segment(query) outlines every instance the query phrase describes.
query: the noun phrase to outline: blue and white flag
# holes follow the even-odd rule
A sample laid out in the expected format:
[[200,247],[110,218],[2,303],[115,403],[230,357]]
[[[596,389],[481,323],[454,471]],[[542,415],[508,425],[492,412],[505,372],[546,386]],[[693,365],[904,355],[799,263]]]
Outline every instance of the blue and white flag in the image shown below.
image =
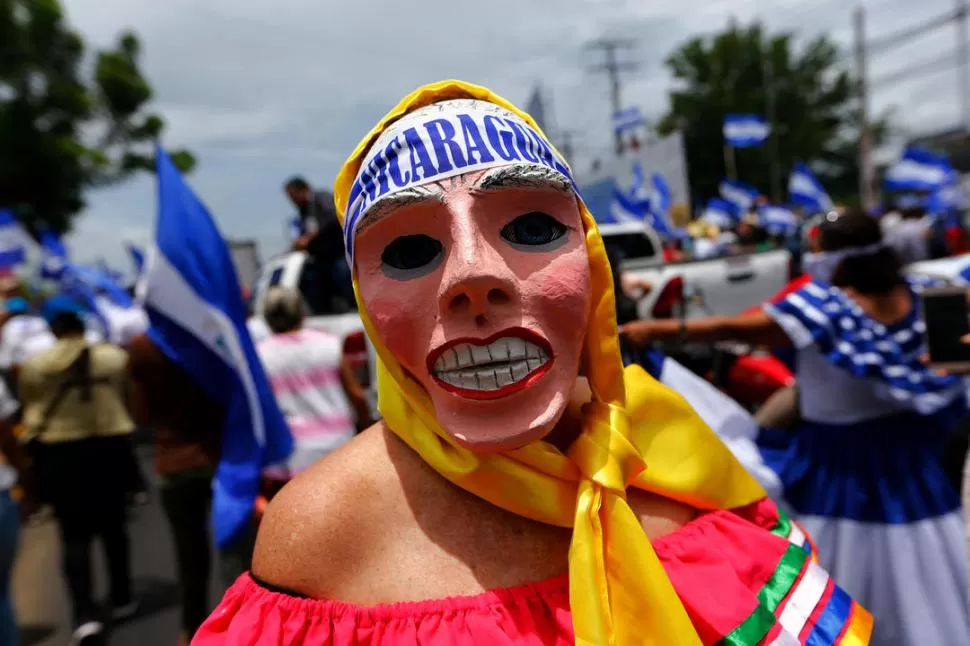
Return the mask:
[[635,129],[646,122],[639,108],[634,106],[617,111],[613,114],[612,119],[614,131],[619,134]]
[[759,208],[758,213],[758,224],[763,228],[771,235],[788,237],[796,234],[799,229],[799,219],[793,211],[783,206],[770,205],[766,205]]
[[805,163],[797,162],[793,168],[789,178],[788,189],[791,201],[796,204],[805,207],[812,213],[827,212],[833,208],[833,202],[821,184]]
[[740,212],[745,212],[751,209],[752,206],[759,195],[759,191],[755,188],[737,181],[723,180],[719,186],[719,192],[722,198],[735,205]]
[[739,213],[737,207],[733,204],[725,200],[717,198],[711,198],[699,219],[701,219],[715,225],[721,229],[732,229],[739,223]]
[[29,236],[11,210],[0,210],[0,268],[5,269],[13,268],[22,264],[26,261],[26,252]]
[[729,145],[738,148],[757,146],[764,142],[770,134],[770,126],[763,117],[751,114],[737,114],[725,116],[723,127],[723,134],[726,141]]
[[144,250],[129,241],[126,245],[128,251],[135,269],[136,276],[140,276],[145,266],[145,255]]
[[663,176],[659,173],[655,172],[652,177],[653,189],[651,196],[651,209],[653,213],[666,218],[670,209],[672,203],[670,189]]
[[45,280],[60,281],[67,265],[69,261],[67,249],[62,242],[59,236],[49,231],[45,231],[40,238],[40,244],[42,256],[40,268],[40,277]]
[[187,185],[162,147],[156,148],[159,206],[155,244],[138,288],[151,321],[149,336],[158,347],[225,408],[226,416],[221,455],[213,487],[213,520],[217,545],[226,546],[249,524],[264,467],[284,460],[292,451],[293,441],[246,326],[246,308],[230,251],[207,209]]
[[119,307],[131,307],[134,302],[127,290],[118,282],[117,275],[102,263],[97,267],[90,267],[83,265],[72,265],[72,272],[98,295],[104,295],[115,305]]
[[647,183],[645,173],[641,163],[637,160],[632,167],[632,171],[633,181],[629,193],[632,198],[638,201],[648,201],[652,198],[653,190]]
[[625,191],[620,186],[615,186],[610,206],[610,222],[615,223],[644,222],[649,214],[649,200],[637,200]]
[[671,204],[671,197],[669,187],[660,173],[654,173],[652,177],[653,190],[649,197],[649,222],[661,237],[665,240],[682,237],[669,218],[669,212]]
[[886,171],[884,181],[886,189],[892,191],[933,191],[942,187],[947,183],[952,169],[946,158],[931,152],[917,148],[911,147],[906,149],[900,159]]

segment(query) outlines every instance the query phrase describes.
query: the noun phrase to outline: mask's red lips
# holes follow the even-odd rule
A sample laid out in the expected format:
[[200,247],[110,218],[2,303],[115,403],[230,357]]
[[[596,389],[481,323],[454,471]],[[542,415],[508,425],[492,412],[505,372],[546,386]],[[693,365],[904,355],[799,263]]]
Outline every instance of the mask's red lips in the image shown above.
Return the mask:
[[554,361],[550,344],[546,339],[534,331],[523,328],[509,328],[483,339],[454,339],[434,350],[429,356],[427,362],[429,372],[437,385],[448,392],[468,399],[485,400],[502,398],[522,390],[534,383],[549,371]]

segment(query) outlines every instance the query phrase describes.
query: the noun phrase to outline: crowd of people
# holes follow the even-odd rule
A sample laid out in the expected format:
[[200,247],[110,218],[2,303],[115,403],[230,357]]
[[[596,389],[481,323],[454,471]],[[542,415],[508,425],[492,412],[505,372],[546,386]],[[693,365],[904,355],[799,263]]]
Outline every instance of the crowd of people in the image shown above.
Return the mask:
[[[0,570],[0,644],[16,646],[19,640],[9,583],[18,542],[20,520],[48,508],[57,524],[63,551],[63,570],[72,608],[73,644],[103,644],[107,622],[123,622],[139,611],[138,591],[133,588],[128,528],[130,507],[143,502],[149,488],[131,438],[137,427],[152,433],[153,463],[159,498],[170,527],[181,594],[182,643],[188,643],[211,609],[210,575],[213,559],[221,581],[226,588],[250,567],[259,518],[269,499],[291,478],[349,439],[370,416],[366,400],[342,354],[342,340],[326,332],[303,328],[305,305],[299,294],[278,287],[266,294],[265,317],[269,332],[257,347],[296,442],[294,452],[285,463],[268,466],[252,526],[213,556],[210,522],[213,477],[220,459],[226,411],[153,341],[147,318],[131,315],[111,318],[118,327],[103,331],[78,300],[64,294],[34,298],[18,284],[9,287],[0,327],[0,356],[3,379],[0,383]],[[95,539],[103,543],[110,589],[108,609],[93,599],[91,548]],[[141,326],[129,324],[140,317]]]
[[[101,644],[107,621],[123,621],[138,611],[138,591],[132,587],[126,512],[155,480],[172,535],[181,592],[181,641],[205,646],[247,644],[739,644],[962,646],[970,635],[965,528],[953,475],[944,468],[946,446],[968,411],[966,380],[928,366],[920,293],[937,281],[905,276],[904,264],[960,250],[919,200],[902,199],[883,217],[840,208],[807,219],[794,234],[772,238],[753,218],[741,217],[731,232],[700,221],[665,253],[669,261],[796,245],[805,280],[755,313],[703,319],[639,320],[630,292],[650,288],[624,276],[577,192],[568,166],[527,115],[485,88],[450,80],[424,87],[402,100],[349,157],[330,194],[294,177],[284,187],[300,218],[292,249],[309,255],[299,292],[278,286],[266,291],[259,321],[250,324],[259,361],[293,439],[288,458],[263,465],[250,521],[212,551],[210,520],[215,474],[225,467],[228,410],[167,351],[148,319],[128,312],[118,330],[94,330],[88,311],[66,293],[39,299],[19,288],[7,291],[0,335],[0,644],[17,644],[8,584],[20,517],[46,505],[59,527],[77,644]],[[772,405],[786,410],[763,423],[660,351],[664,343],[730,341],[789,352],[798,383]],[[307,313],[356,310],[374,348],[381,419],[376,423],[338,337],[308,324]],[[108,549],[109,608],[92,600],[90,545],[97,537]],[[135,427],[152,431],[155,478],[144,476],[131,439]],[[227,592],[213,613],[208,591],[213,560]]]

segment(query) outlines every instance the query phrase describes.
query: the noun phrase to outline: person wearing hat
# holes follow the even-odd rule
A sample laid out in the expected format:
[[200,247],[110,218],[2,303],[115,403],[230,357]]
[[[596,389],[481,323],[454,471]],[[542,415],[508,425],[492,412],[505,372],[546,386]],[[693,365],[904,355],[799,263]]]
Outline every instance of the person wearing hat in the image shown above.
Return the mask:
[[45,302],[42,312],[55,339],[53,346],[28,358],[19,370],[18,382],[25,434],[22,439],[33,458],[38,497],[52,507],[62,540],[63,566],[73,608],[75,644],[98,644],[102,636],[101,610],[93,599],[90,552],[92,540],[97,537],[103,542],[107,559],[112,617],[118,621],[132,616],[138,607],[131,586],[129,538],[125,520],[131,459],[130,433],[135,429],[126,406],[128,384],[126,375],[127,353],[114,346],[86,341],[83,308],[68,296],[58,295]]

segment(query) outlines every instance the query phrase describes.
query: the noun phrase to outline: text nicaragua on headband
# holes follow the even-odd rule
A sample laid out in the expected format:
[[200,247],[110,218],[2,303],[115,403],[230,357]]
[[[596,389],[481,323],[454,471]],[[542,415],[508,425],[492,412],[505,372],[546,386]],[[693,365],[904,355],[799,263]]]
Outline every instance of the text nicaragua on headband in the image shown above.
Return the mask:
[[380,135],[363,162],[350,191],[344,229],[344,236],[348,259],[352,264],[355,233],[365,214],[379,201],[399,191],[474,171],[515,164],[532,164],[545,166],[563,175],[565,179],[574,184],[568,165],[543,136],[517,115],[499,106],[483,101],[467,99],[458,99],[438,103],[401,118]]

